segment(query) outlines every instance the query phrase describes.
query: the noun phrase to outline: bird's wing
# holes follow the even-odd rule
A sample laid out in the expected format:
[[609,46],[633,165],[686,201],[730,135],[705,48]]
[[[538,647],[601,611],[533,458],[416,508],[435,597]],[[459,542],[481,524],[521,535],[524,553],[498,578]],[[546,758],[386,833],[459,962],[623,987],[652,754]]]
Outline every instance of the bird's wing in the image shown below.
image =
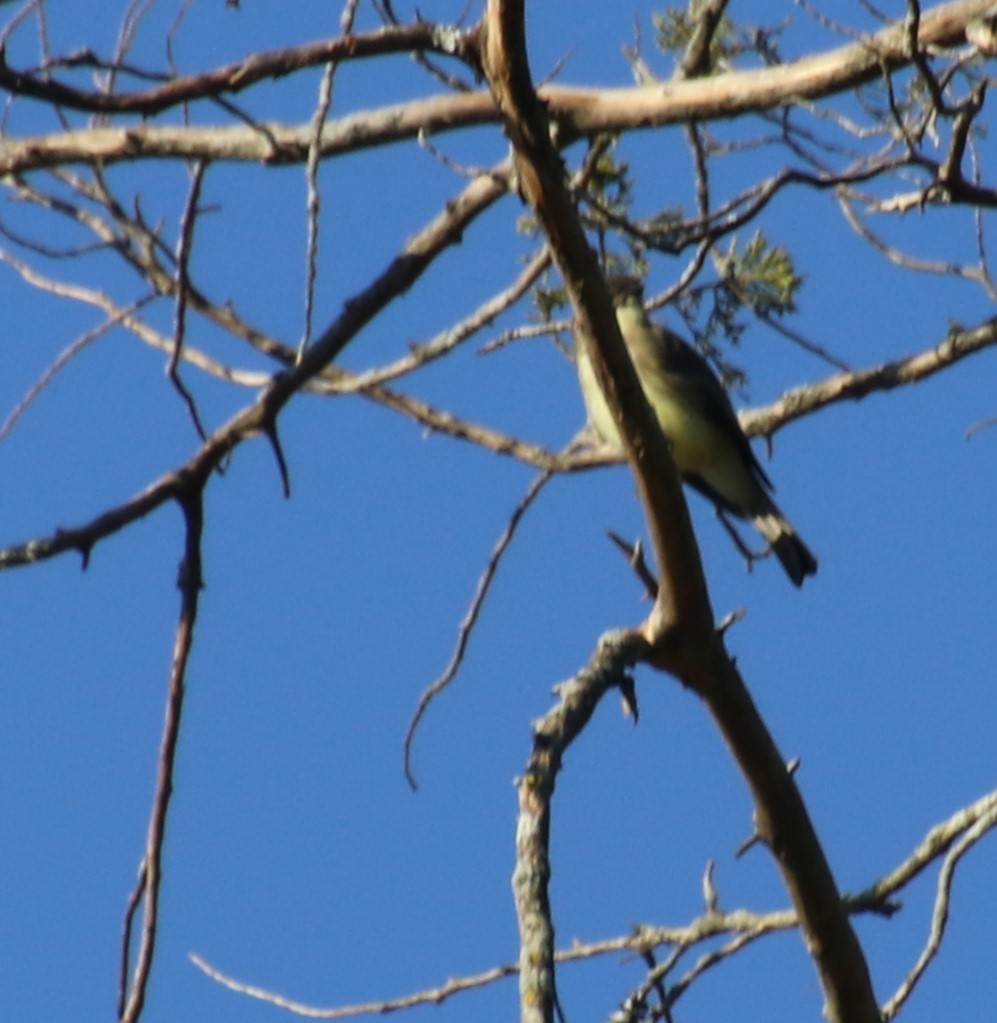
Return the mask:
[[703,416],[723,426],[725,431],[734,443],[752,472],[768,490],[774,491],[773,484],[758,461],[725,389],[704,358],[691,346],[667,329],[654,324],[659,343],[655,348],[661,357],[663,371],[675,379],[675,386],[689,395],[690,402],[702,410]]

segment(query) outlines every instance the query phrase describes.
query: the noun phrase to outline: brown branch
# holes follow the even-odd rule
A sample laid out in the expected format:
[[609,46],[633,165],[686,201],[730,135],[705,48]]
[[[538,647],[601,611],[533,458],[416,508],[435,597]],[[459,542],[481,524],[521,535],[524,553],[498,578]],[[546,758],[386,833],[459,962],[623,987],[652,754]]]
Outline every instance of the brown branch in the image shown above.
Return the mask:
[[516,831],[516,862],[512,882],[520,932],[519,978],[521,1023],[546,1023],[553,1019],[556,1002],[554,935],[548,892],[550,874],[549,849],[552,796],[564,753],[587,724],[603,696],[614,687],[626,692],[630,684],[627,672],[644,648],[644,639],[632,629],[604,634],[586,667],[573,678],[557,687],[558,703],[533,725],[532,749],[524,773],[517,783],[519,808]]
[[179,374],[179,365],[186,335],[187,300],[189,295],[189,262],[196,219],[199,212],[198,207],[206,166],[203,162],[198,162],[192,171],[189,193],[181,219],[176,255],[176,275],[173,346],[167,367],[167,376],[184,402],[199,437],[203,441],[208,438],[194,398]]
[[[640,955],[660,947],[672,947],[676,953],[654,970],[654,983],[679,966],[680,954],[721,937],[732,938],[720,948],[706,953],[669,988],[668,1004],[673,1005],[700,975],[751,943],[767,935],[788,931],[798,927],[798,916],[792,908],[758,913],[743,908],[729,911],[709,910],[688,924],[677,926],[638,925],[630,934],[591,942],[576,942],[554,954],[559,966],[628,952]],[[844,896],[850,914],[891,912],[896,903],[889,902],[929,866],[952,850],[961,856],[997,827],[997,791],[993,791],[931,828],[907,859],[862,892]],[[506,963],[474,974],[450,979],[442,985],[391,999],[341,1006],[323,1007],[298,1001],[227,975],[193,952],[190,960],[211,978],[233,991],[271,1004],[308,1018],[333,1020],[368,1015],[384,1015],[422,1005],[437,1005],[461,993],[480,988],[519,973],[518,963]],[[608,681],[595,672],[589,682],[598,689]],[[632,1003],[649,984],[644,983],[628,1001]],[[939,890],[944,883],[951,887],[951,877],[945,882],[939,873]],[[568,685],[569,690],[580,683],[581,675]],[[556,707],[547,717],[567,712]],[[958,865],[958,858],[951,863],[953,871]],[[588,698],[599,699],[594,691]]]
[[122,953],[122,977],[127,974],[132,917],[141,903],[143,910],[140,942],[134,971],[123,1004],[119,1005],[119,1020],[123,1023],[136,1023],[141,1014],[152,966],[158,926],[158,911],[162,869],[162,855],[169,804],[173,789],[173,776],[183,705],[187,665],[192,645],[200,592],[202,587],[201,540],[203,525],[202,500],[206,477],[189,479],[178,497],[185,519],[185,548],[180,567],[178,585],[181,592],[181,605],[169,682],[165,719],[158,763],[155,792],[138,887],[129,900]]
[[[904,24],[898,23],[858,42],[785,64],[645,87],[600,89],[547,86],[537,91],[559,128],[562,145],[580,136],[658,127],[714,118],[725,119],[844,92],[880,77],[883,70],[905,66],[910,60]],[[307,161],[313,126],[265,125],[192,127],[148,124],[93,128],[32,137],[0,139],[0,175],[72,162],[109,164],[125,160],[170,158],[279,163]],[[437,96],[351,114],[324,126],[320,154],[328,157],[432,134],[498,121],[500,115],[489,93],[477,92]],[[991,0],[955,0],[924,13],[919,22],[920,48],[962,43],[968,21],[989,12]],[[462,40],[469,49],[474,37],[468,33]],[[328,61],[327,53],[314,63]]]
[[607,534],[609,539],[625,556],[629,565],[638,579],[642,584],[649,599],[656,600],[659,588],[658,583],[646,562],[642,543],[639,539],[631,544],[614,531],[608,529]]
[[[880,1023],[866,962],[806,809],[779,752],[715,630],[699,557],[672,459],[626,356],[594,253],[590,250],[563,180],[563,170],[551,141],[545,111],[532,87],[526,58],[523,0],[492,0],[487,4],[482,63],[516,151],[521,190],[543,226],[576,311],[579,336],[589,354],[621,435],[646,515],[660,577],[659,597],[641,632],[646,643],[640,658],[669,671],[703,698],[749,783],[755,803],[758,833],[772,851],[800,917],[803,934],[824,988],[828,1018],[835,1023]],[[553,931],[547,899],[549,800],[560,758],[543,750],[545,774],[533,770],[522,787],[514,881],[521,942],[521,1012],[523,1020],[551,1021],[556,1000],[553,973]]]
[[511,285],[482,304],[469,316],[425,342],[412,345],[409,353],[388,364],[372,369],[344,375],[337,381],[331,383],[330,392],[345,394],[371,391],[374,387],[411,373],[446,355],[492,322],[520,299],[550,264],[550,254],[544,247],[532,257]]
[[[795,388],[767,406],[741,411],[741,424],[749,436],[774,437],[782,428],[829,405],[855,400],[930,378],[961,359],[997,344],[997,321],[990,321],[978,327],[957,330],[939,345],[888,363],[840,374]],[[430,431],[468,442],[542,470],[571,473],[620,463],[620,453],[605,448],[560,453],[435,407],[419,399],[367,381],[393,377],[418,368],[419,359],[408,356],[388,366],[354,375],[331,366],[307,385],[309,391],[328,395],[356,393],[403,415]],[[135,316],[136,307],[122,307],[103,293],[43,276],[2,249],[0,256],[30,283],[58,295],[91,304],[105,312],[109,321],[96,329],[99,333],[120,322],[144,343],[169,355],[174,342]],[[198,310],[216,322],[234,327],[241,336],[252,336],[254,345],[289,366],[294,362],[294,350],[238,321],[230,307],[215,307],[199,296]],[[182,359],[220,380],[255,389],[265,386],[270,378],[266,373],[231,368],[190,345],[183,346]],[[36,390],[47,382],[48,372],[22,401],[0,431],[1,440]],[[430,358],[438,354],[436,344],[445,342],[446,332],[427,344]],[[490,308],[488,302],[465,322],[469,326]],[[10,553],[0,550],[0,568],[7,567]],[[161,492],[159,504],[171,497],[168,491]],[[62,356],[51,369],[55,372],[65,360]],[[150,510],[135,509],[135,518]],[[89,343],[89,333],[77,343]],[[65,355],[76,351],[76,342]],[[566,320],[560,328],[570,328]]]
[[[83,303],[102,310],[106,313],[107,321],[99,331],[120,324],[133,333],[140,341],[157,350],[169,354],[174,348],[174,339],[158,331],[134,314],[159,295],[147,294],[129,306],[121,306],[103,292],[46,276],[0,247],[0,260],[15,269],[27,283],[51,294]],[[233,368],[211,357],[193,346],[184,345],[181,356],[184,361],[208,374],[221,380],[256,389],[265,386],[271,377],[269,373]],[[275,340],[242,324],[228,306],[223,309],[211,305],[211,309],[227,315],[226,321],[240,326],[238,337],[254,336],[260,339],[254,347],[264,347],[272,353],[281,347]],[[52,372],[60,368],[65,353],[53,363]],[[0,440],[6,432],[6,425],[0,429]],[[44,376],[35,387],[44,386]]]
[[750,311],[756,319],[797,346],[824,362],[844,372],[849,372],[854,368],[823,346],[808,338],[799,331],[790,327],[775,315],[758,307],[751,307]]
[[263,434],[273,438],[276,419],[283,406],[297,393],[312,384],[357,333],[387,304],[411,287],[442,249],[461,241],[465,228],[506,191],[502,178],[487,176],[474,180],[421,231],[408,240],[402,251],[365,290],[345,303],[342,313],[294,364],[271,378],[259,397],[211,434],[187,463],[161,477],[134,498],[75,529],[59,530],[50,536],[0,550],[0,569],[25,565],[76,549],[87,559],[94,544],[181,494],[188,478],[214,471],[235,447],[247,439]]
[[715,642],[688,665],[679,677],[702,697],[748,782],[754,802],[757,834],[774,856],[799,917],[802,935],[820,978],[825,996],[825,1013],[831,1023],[881,1023],[866,962],[830,868],[797,787],[779,751],[718,634]]
[[[174,254],[163,245],[156,231],[148,227],[138,211],[132,214],[111,194],[103,180],[91,181],[62,168],[57,173],[58,179],[87,201],[74,203],[39,190],[29,182],[20,179],[16,186],[17,195],[62,215],[90,230],[104,246],[115,249],[149,285],[157,294],[177,300],[177,277]],[[287,365],[291,362],[284,357],[285,348],[265,332],[252,325],[236,312],[231,303],[214,303],[195,285],[188,266],[186,277],[186,305],[226,332],[247,343],[258,351]],[[63,294],[73,287],[72,296],[107,309],[105,295],[65,284]],[[125,324],[147,342],[157,335],[147,327],[140,329],[136,327],[137,320],[129,319]],[[35,272],[31,277],[20,267],[16,267],[30,283],[36,283],[40,276]],[[94,211],[94,204],[101,209],[102,215]],[[262,379],[261,387],[268,377],[254,374]],[[0,249],[0,258],[7,258]]]
[[[618,463],[621,458],[614,449],[578,453],[573,449],[560,453],[446,411],[397,390],[373,384],[352,387],[355,376],[332,365],[303,387],[311,393],[333,395],[357,392],[365,398],[407,417],[428,431],[479,446],[495,454],[511,457],[536,469],[553,472],[575,472]],[[168,354],[173,351],[174,341],[134,315],[135,307],[121,307],[104,293],[46,277],[0,248],[0,259],[15,268],[29,283],[52,293],[101,308],[109,320],[98,329],[99,333],[120,322],[146,345]],[[269,373],[232,368],[187,343],[182,349],[182,360],[216,378],[245,388],[261,389],[272,379]],[[71,345],[11,413],[0,432],[0,440],[37,392],[77,349],[91,339],[87,334]],[[253,345],[288,366],[295,362],[294,350],[274,339],[242,324],[239,335],[253,337]],[[198,309],[211,319],[239,325],[231,308],[203,305]],[[152,507],[123,510],[125,526],[171,497],[164,489]],[[19,556],[0,548],[0,569],[11,566]],[[35,540],[28,545],[35,549],[49,541]],[[101,533],[92,539],[101,539],[106,534]]]
[[691,541],[691,526],[669,449],[647,403],[624,346],[597,259],[580,224],[572,198],[564,183],[563,166],[552,144],[545,110],[530,82],[522,30],[521,3],[496,3],[488,7],[483,65],[506,121],[506,130],[515,146],[521,193],[536,212],[543,227],[575,311],[577,335],[586,346],[604,392],[608,394],[645,507],[663,509],[662,514],[648,517],[652,543],[662,576],[683,581],[675,591],[663,586],[655,607],[667,602],[689,603],[709,611],[697,549]]
[[264,80],[281,78],[300,70],[335,62],[396,54],[427,51],[459,56],[466,51],[464,34],[452,28],[420,21],[408,26],[386,26],[366,33],[348,34],[295,46],[249,55],[242,60],[204,72],[175,78],[148,90],[116,93],[83,90],[59,83],[47,71],[43,76],[9,67],[0,49],[0,88],[15,96],[29,96],[55,106],[95,113],[153,115],[173,107],[201,100],[237,93]]
[[[652,542],[663,577],[685,580],[676,590],[662,586],[655,605],[691,602],[707,608],[696,620],[710,619],[703,578],[677,474],[667,445],[644,396],[624,346],[596,256],[588,244],[564,179],[564,168],[551,141],[550,125],[532,84],[526,56],[523,0],[489,0],[485,17],[482,64],[515,150],[520,190],[541,223],[575,311],[578,337],[585,345],[616,420],[645,508],[665,509],[664,513],[648,516]],[[590,688],[586,672],[571,692],[580,694],[577,712],[568,713],[573,704],[562,689],[562,712],[535,727],[533,752],[519,790],[520,805],[513,884],[520,935],[520,1009],[523,1022],[549,1023],[555,1012],[554,935],[548,895],[550,804],[562,752],[587,721],[605,688]],[[595,661],[608,663],[612,670],[597,673],[608,685],[621,685],[628,659],[644,641],[637,633],[628,633],[600,645]]]
[[997,317],[972,328],[951,327],[947,337],[932,348],[870,368],[836,374],[818,383],[804,385],[786,392],[779,400],[763,408],[741,413],[741,424],[750,436],[771,436],[777,429],[827,406],[847,400],[856,401],[873,394],[912,384],[925,379],[984,349],[997,345]]
[[523,516],[553,475],[550,470],[544,470],[532,481],[523,497],[515,508],[494,548],[480,577],[471,601],[458,629],[458,636],[451,658],[439,676],[425,688],[420,696],[406,733],[403,745],[403,760],[405,777],[412,789],[417,790],[417,785],[412,767],[412,744],[419,725],[430,704],[453,680],[463,661],[468,643],[502,559],[511,544]]

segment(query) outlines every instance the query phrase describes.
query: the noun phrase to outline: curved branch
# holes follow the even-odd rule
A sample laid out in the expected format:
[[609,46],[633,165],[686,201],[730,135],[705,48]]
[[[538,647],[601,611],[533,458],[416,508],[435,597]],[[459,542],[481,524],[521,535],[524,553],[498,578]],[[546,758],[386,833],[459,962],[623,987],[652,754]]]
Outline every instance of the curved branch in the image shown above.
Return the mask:
[[[153,115],[179,105],[238,93],[265,80],[281,78],[298,71],[326,64],[386,55],[431,52],[468,58],[470,51],[465,34],[455,28],[420,21],[406,26],[385,26],[369,32],[352,34],[249,55],[243,59],[205,72],[177,77],[150,89],[133,92],[109,92],[78,89],[55,81],[49,70],[43,75],[17,70],[7,64],[4,52],[0,48],[0,89],[16,96],[28,96],[55,106],[92,113]],[[83,59],[74,61],[77,65],[86,63]]]
[[[655,605],[686,609],[695,621],[711,621],[702,570],[673,460],[627,355],[595,253],[590,248],[564,180],[564,169],[553,144],[545,109],[533,86],[527,62],[523,0],[488,0],[482,63],[515,150],[521,191],[543,227],[576,314],[578,339],[584,344],[612,410],[648,516],[654,550],[664,579],[685,581],[678,587],[662,586]],[[522,1020],[550,1023],[557,1001],[554,975],[554,933],[548,895],[551,798],[563,751],[585,724],[602,694],[610,685],[625,686],[625,669],[646,640],[636,631],[601,645],[594,660],[611,668],[596,672],[591,686],[587,670],[572,684],[571,693],[579,695],[577,713],[567,713],[575,703],[562,688],[564,714],[550,715],[534,730],[534,742],[528,768],[519,786],[520,803],[513,882],[520,936],[520,1007]]]
[[[880,1016],[863,954],[809,816],[789,771],[715,629],[700,560],[672,458],[626,355],[594,253],[590,250],[563,181],[563,171],[550,137],[544,109],[532,87],[526,56],[523,0],[489,0],[482,63],[516,151],[521,189],[543,226],[578,317],[577,333],[589,354],[623,440],[644,508],[662,581],[653,611],[641,631],[646,644],[639,657],[668,671],[703,698],[747,780],[755,803],[756,830],[776,859],[800,918],[801,930],[820,977],[831,1023],[880,1023]],[[522,788],[515,882],[521,941],[521,1010],[523,1019],[551,1020],[555,1001],[553,974],[553,933],[547,896],[546,843],[551,783],[531,773]],[[555,746],[550,770],[557,771]]]
[[603,696],[614,687],[626,693],[631,685],[626,672],[635,664],[645,645],[638,631],[618,630],[602,636],[588,664],[573,679],[558,686],[558,703],[533,726],[533,745],[524,774],[517,782],[519,809],[516,832],[516,862],[512,883],[520,929],[520,953],[519,960],[521,1020],[525,1023],[545,1023],[552,1020],[557,999],[554,972],[554,935],[548,895],[551,804],[555,783],[565,751],[585,727]]
[[418,700],[403,741],[403,761],[405,777],[414,792],[418,787],[414,773],[412,758],[413,742],[420,723],[431,703],[454,679],[463,661],[472,632],[478,620],[502,558],[509,549],[523,516],[552,477],[552,470],[544,470],[533,479],[512,513],[492,551],[480,576],[470,603],[459,625],[457,640],[449,661],[441,673],[423,689]]

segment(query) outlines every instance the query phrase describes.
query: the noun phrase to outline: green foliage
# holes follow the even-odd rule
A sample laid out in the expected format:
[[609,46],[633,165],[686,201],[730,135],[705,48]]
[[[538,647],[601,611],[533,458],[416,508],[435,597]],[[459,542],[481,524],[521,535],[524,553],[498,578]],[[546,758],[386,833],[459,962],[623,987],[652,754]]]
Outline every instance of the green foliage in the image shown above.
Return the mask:
[[[738,24],[722,14],[711,36],[706,66],[697,68],[696,73],[700,75],[716,73],[730,68],[744,55],[753,55],[766,65],[782,63],[777,47],[786,22],[781,26]],[[652,21],[655,31],[655,44],[661,52],[674,58],[677,64],[681,65],[703,21],[704,0],[691,0],[686,8],[673,7],[652,15]]]
[[[796,272],[791,255],[783,246],[770,244],[764,233],[758,229],[745,244],[731,236],[724,249],[713,248],[712,258],[713,274],[703,273],[672,300],[672,308],[683,320],[689,335],[721,375],[727,387],[743,391],[746,381],[745,372],[729,359],[730,348],[739,344],[751,318],[745,312],[763,318],[794,313],[802,279]],[[632,218],[635,183],[629,162],[619,159],[614,143],[597,160],[576,196],[582,221],[599,253],[605,273],[627,273],[644,279],[648,274],[647,252],[655,251],[677,256],[699,237],[702,227],[698,219],[690,220],[680,206],[669,206],[638,220]],[[558,275],[551,271],[533,290],[533,321],[546,324],[571,315],[567,295]],[[681,49],[695,27],[694,14],[668,13],[665,28],[667,40],[674,49]],[[530,216],[520,218],[520,229],[533,236],[538,235],[537,222]],[[724,40],[724,29],[721,24],[716,39]]]
[[747,381],[746,373],[728,356],[730,346],[738,347],[748,324],[743,315],[746,311],[763,318],[783,315],[796,311],[796,297],[804,281],[796,272],[791,256],[784,247],[770,244],[762,231],[757,231],[745,245],[741,246],[736,238],[732,238],[724,252],[714,253],[713,262],[717,279],[692,286],[675,300],[674,306],[700,349],[714,366],[728,388],[744,393]]
[[622,216],[626,214],[632,204],[633,182],[629,163],[616,161],[612,146],[600,156],[588,178],[585,194],[588,198],[597,200],[600,206],[615,215]]
[[783,315],[796,311],[796,297],[803,280],[796,272],[790,253],[784,247],[770,244],[761,230],[757,230],[745,247],[739,249],[737,237],[731,239],[724,253],[714,253],[714,263],[720,276],[722,289],[728,292],[734,304],[748,308],[762,315]]
[[[598,232],[601,239],[606,231],[626,221],[632,201],[633,181],[629,163],[617,161],[613,153],[615,143],[597,158],[594,167],[590,168],[583,189],[575,194],[585,226]],[[541,233],[534,214],[524,214],[517,219],[517,231],[531,237],[536,237]]]
[[[679,8],[667,8],[663,12],[652,14],[652,21],[655,31],[655,43],[663,53],[674,55],[680,63],[695,34],[701,18],[702,0],[691,0],[686,11]],[[728,64],[731,57],[743,48],[735,41],[735,26],[726,16],[722,16],[710,42],[709,61],[709,73],[721,70]]]
[[[618,161],[611,146],[598,159],[587,177],[584,188],[577,197],[583,225],[594,234],[605,273],[627,273],[642,276],[648,271],[643,256],[646,246],[627,229],[633,197],[633,180],[629,163]],[[533,289],[534,310],[531,318],[545,324],[566,312],[569,305],[565,290],[559,282],[553,286],[548,286],[549,274],[544,282]],[[539,232],[536,221],[531,215],[519,218],[519,229],[533,237]],[[607,240],[611,235],[620,239],[628,251],[626,255],[618,255],[608,249]],[[681,211],[676,211],[674,217],[681,220]]]
[[560,284],[553,287],[548,285],[552,275],[546,274],[544,278],[545,283],[536,285],[532,290],[534,308],[530,318],[541,323],[549,323],[559,315],[568,306],[566,289]]

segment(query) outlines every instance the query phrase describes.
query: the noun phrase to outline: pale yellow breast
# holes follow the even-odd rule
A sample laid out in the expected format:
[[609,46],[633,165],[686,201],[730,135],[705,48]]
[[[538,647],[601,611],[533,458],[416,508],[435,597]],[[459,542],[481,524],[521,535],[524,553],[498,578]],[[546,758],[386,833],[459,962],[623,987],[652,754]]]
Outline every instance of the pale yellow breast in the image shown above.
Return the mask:
[[582,394],[589,418],[602,440],[622,449],[622,442],[608,405],[598,384],[593,367],[582,346],[577,344],[576,353],[576,362]]

